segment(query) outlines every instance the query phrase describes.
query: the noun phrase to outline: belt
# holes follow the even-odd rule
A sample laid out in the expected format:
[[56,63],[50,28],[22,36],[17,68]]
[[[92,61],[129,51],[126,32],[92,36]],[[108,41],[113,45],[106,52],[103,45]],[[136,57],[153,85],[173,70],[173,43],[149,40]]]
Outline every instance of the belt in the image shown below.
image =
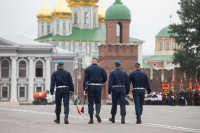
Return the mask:
[[87,85],[94,85],[99,86],[97,85],[101,86],[101,84],[99,83],[90,83]]
[[56,88],[65,88],[69,86],[67,86],[59,86]]
[[113,85],[113,87],[125,87],[125,85]]
[[146,89],[144,88],[133,88],[136,89]]

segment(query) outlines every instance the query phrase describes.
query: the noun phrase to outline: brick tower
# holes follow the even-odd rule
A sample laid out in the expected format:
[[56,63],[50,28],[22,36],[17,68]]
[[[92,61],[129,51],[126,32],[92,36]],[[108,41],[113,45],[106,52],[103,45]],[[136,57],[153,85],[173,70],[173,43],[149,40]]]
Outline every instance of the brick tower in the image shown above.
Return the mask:
[[[137,61],[141,62],[142,61],[138,56],[139,52],[141,52],[141,45],[139,48],[139,44],[129,44],[130,39],[129,32],[129,28],[131,20],[131,15],[130,11],[127,6],[124,5],[121,1],[122,0],[115,0],[115,3],[107,9],[106,14],[106,19],[105,17],[106,23],[107,28],[106,26],[107,41],[106,39],[107,44],[99,46],[99,52],[100,66],[104,68],[106,71],[109,77],[111,71],[115,69],[114,65],[114,61],[120,61],[122,64],[122,70],[126,72],[128,74],[133,71],[134,62]],[[108,81],[106,84],[102,86],[102,99],[106,99],[106,101],[104,102],[109,102],[107,96],[108,98]]]

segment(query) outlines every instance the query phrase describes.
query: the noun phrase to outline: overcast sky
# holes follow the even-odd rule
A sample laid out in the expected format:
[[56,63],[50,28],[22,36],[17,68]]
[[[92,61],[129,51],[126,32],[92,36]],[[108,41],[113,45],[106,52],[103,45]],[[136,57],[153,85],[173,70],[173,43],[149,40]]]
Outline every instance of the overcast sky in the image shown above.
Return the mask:
[[[132,19],[130,30],[130,36],[139,39],[146,41],[143,46],[143,55],[150,55],[154,54],[155,42],[155,37],[158,32],[163,28],[170,24],[170,15],[172,15],[172,23],[178,23],[179,19],[176,13],[179,8],[178,4],[179,0],[122,0],[123,3],[128,6],[131,11]],[[0,0],[0,35],[21,35],[31,39],[37,38],[38,29],[37,24],[37,12],[44,6],[45,0]],[[107,9],[111,5],[112,5],[115,0],[104,0],[104,4]],[[58,4],[59,0],[48,0],[50,6],[53,8]],[[100,0],[99,4],[103,0]]]

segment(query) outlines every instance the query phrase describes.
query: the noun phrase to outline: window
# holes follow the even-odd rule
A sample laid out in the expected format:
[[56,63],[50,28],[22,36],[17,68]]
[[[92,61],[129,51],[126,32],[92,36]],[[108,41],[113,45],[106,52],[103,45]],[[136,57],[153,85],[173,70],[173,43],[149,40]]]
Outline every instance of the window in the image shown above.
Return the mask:
[[157,63],[154,63],[153,65],[154,67],[157,66]]
[[74,12],[74,24],[77,24],[78,22],[78,13],[76,12]]
[[70,52],[71,50],[71,44],[70,42],[68,47],[70,48],[68,48]]
[[36,92],[42,92],[42,87],[36,87]]
[[165,49],[168,50],[170,49],[168,40],[166,43],[166,45]]
[[82,51],[82,43],[79,43],[79,51]]
[[66,34],[66,22],[63,22],[63,34]]
[[95,44],[94,46],[94,50],[97,51],[98,51],[98,44]]
[[177,45],[175,41],[174,40],[173,49],[176,50],[177,49]]
[[73,45],[73,52],[75,53],[76,44],[74,42]]
[[86,44],[86,54],[88,54],[88,44]]
[[43,36],[44,34],[44,25],[42,23],[42,29],[41,27],[42,33]]
[[8,98],[8,87],[2,87],[2,98]]
[[163,46],[161,41],[159,45],[159,50],[162,50],[162,46]]
[[93,24],[96,25],[96,13],[94,11],[93,16]]
[[9,76],[9,62],[7,60],[3,60],[5,61],[2,61],[1,66],[1,77],[4,78],[8,78]]
[[36,77],[43,77],[43,65],[42,61],[37,61],[36,64]]
[[91,47],[91,43],[89,46],[89,55],[91,55],[91,50],[92,52]]
[[56,32],[59,33],[59,21],[57,21],[56,24]]
[[89,22],[88,12],[85,12],[84,15],[84,23],[85,25],[90,23]]
[[19,77],[21,78],[25,78],[26,76],[26,62],[24,61],[20,61],[19,64]]
[[64,43],[62,43],[62,49],[66,49],[66,44]]
[[25,87],[19,87],[19,97],[25,97]]
[[71,33],[71,23],[69,21],[69,33]]
[[50,25],[48,23],[47,28],[47,34],[50,34]]

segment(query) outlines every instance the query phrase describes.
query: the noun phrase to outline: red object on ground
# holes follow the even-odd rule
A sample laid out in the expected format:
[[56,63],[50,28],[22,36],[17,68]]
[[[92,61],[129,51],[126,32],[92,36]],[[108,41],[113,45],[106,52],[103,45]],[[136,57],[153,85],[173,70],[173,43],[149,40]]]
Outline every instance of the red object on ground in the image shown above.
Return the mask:
[[47,96],[47,92],[45,91],[43,92],[37,92],[33,94],[33,98],[36,99],[45,99]]
[[78,111],[78,114],[82,115],[81,114],[81,113],[78,107],[79,106],[76,106]]
[[84,107],[82,107],[81,112],[82,113],[84,113]]

